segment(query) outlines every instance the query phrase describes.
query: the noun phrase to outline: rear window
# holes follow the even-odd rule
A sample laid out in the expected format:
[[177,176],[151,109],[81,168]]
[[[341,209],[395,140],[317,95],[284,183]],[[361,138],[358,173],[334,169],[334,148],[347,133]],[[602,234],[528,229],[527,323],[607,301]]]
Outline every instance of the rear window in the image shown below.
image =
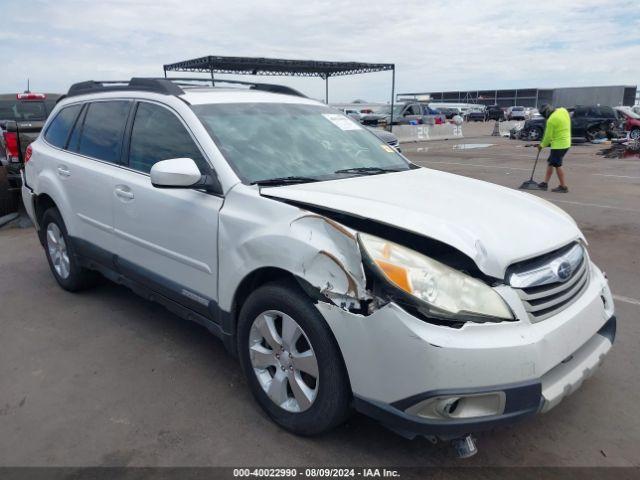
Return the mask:
[[512,111],[524,111],[524,107],[513,107]]
[[45,120],[47,116],[47,112],[43,101],[21,101],[16,99],[14,100],[0,100],[0,120],[27,121],[41,121]]
[[81,105],[72,105],[61,110],[56,116],[50,124],[45,134],[45,138],[48,143],[59,148],[65,148],[69,133],[81,108]]
[[81,133],[78,150],[82,154],[94,158],[110,162],[119,162],[121,154],[124,130],[130,106],[130,101],[107,101],[91,103],[88,107]]

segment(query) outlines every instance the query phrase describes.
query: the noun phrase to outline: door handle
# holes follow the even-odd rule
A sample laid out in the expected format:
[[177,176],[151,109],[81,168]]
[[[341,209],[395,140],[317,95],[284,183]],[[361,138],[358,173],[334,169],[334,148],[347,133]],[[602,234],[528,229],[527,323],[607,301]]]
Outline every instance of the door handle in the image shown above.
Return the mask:
[[57,169],[58,175],[62,177],[67,177],[71,176],[71,172],[68,170],[66,166],[59,166]]
[[130,200],[134,199],[134,194],[128,187],[124,186],[119,186],[115,188],[115,195],[119,197],[126,200]]

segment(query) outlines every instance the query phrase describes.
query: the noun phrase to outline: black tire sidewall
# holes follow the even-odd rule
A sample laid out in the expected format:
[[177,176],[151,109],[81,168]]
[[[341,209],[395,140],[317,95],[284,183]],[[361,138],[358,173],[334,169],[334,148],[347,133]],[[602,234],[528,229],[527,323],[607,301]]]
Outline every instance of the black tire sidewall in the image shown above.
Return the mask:
[[[266,284],[253,292],[245,302],[240,312],[238,324],[237,346],[241,365],[253,394],[260,405],[275,422],[284,428],[300,435],[315,435],[329,430],[342,422],[347,417],[351,400],[351,390],[340,351],[330,329],[321,315],[306,294],[292,281]],[[257,379],[250,362],[248,345],[251,325],[257,316],[267,310],[278,310],[291,316],[302,328],[313,348],[318,362],[319,376],[318,395],[309,409],[299,413],[288,412],[274,403],[263,390]]]

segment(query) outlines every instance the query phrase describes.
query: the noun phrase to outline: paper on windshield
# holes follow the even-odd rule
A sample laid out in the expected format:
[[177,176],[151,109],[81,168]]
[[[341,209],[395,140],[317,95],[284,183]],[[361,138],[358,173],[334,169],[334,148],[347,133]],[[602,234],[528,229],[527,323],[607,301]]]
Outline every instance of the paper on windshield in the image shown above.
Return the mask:
[[338,114],[322,114],[325,118],[342,130],[348,131],[349,130],[358,130],[362,128],[362,127],[352,120],[342,115]]

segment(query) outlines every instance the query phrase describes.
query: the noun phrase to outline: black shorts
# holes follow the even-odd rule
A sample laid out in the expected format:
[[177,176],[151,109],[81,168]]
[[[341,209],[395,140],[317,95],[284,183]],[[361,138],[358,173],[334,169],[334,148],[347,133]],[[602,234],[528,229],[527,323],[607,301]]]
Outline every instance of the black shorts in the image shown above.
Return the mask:
[[547,161],[549,166],[556,167],[561,167],[563,162],[563,158],[569,149],[551,149],[549,157]]

